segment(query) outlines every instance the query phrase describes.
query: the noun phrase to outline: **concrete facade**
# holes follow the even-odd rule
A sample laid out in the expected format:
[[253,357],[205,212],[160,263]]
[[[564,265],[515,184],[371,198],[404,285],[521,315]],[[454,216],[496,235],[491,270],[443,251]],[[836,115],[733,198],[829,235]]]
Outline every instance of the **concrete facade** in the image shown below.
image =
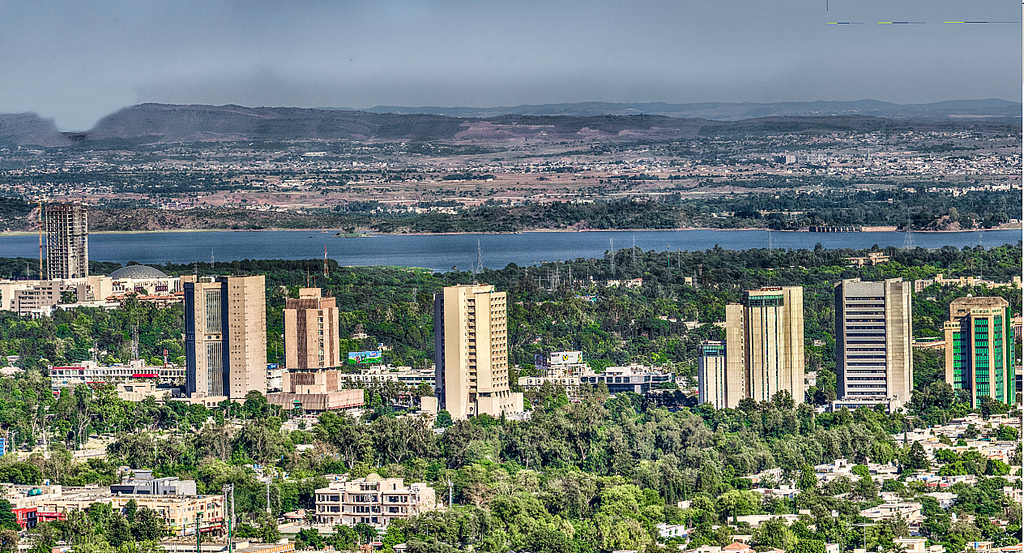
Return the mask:
[[379,530],[385,530],[390,522],[397,519],[407,519],[438,508],[436,501],[434,489],[423,483],[413,483],[406,486],[402,478],[383,478],[372,472],[365,477],[349,481],[337,479],[328,486],[315,490],[316,512],[316,524],[332,526],[339,524],[351,526],[360,523],[370,524]]
[[912,320],[912,283],[897,279],[888,279],[882,282],[864,282],[859,279],[846,279],[835,287],[836,360],[837,396],[844,401],[852,401],[859,405],[885,404],[890,411],[909,401],[913,385]]
[[266,331],[265,276],[252,276],[204,277],[194,282],[185,282],[185,303],[187,391],[190,396],[224,396],[240,400],[250,391],[266,392]]
[[85,206],[77,204],[51,204],[44,207],[45,221],[47,264],[47,276],[48,280],[80,278],[88,277],[88,216]]
[[494,287],[487,285],[459,285],[444,288],[442,292],[435,295],[435,363],[437,391],[441,409],[447,409],[454,419],[462,419],[479,414],[488,414],[494,416],[522,412],[523,408],[522,394],[510,392],[506,327],[506,293],[494,291]]
[[744,393],[740,398],[747,397],[759,402],[768,401],[779,391],[788,391],[796,404],[804,402],[805,381],[804,374],[804,336],[802,287],[765,287],[745,292],[744,304],[730,304],[726,306],[726,385],[729,392],[727,402],[737,397],[732,390],[742,388]]
[[299,298],[287,298],[283,313],[284,317],[284,334],[285,368],[302,370],[320,368],[335,368],[341,366],[340,353],[339,313],[335,298],[321,297],[321,288],[299,288]]

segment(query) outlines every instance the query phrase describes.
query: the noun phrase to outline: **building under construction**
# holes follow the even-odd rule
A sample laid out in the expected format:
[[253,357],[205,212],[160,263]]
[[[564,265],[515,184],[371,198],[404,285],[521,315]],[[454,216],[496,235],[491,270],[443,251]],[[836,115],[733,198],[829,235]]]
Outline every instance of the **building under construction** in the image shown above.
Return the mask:
[[88,216],[85,206],[78,204],[51,204],[45,206],[45,221],[47,264],[47,280],[82,278],[88,276]]

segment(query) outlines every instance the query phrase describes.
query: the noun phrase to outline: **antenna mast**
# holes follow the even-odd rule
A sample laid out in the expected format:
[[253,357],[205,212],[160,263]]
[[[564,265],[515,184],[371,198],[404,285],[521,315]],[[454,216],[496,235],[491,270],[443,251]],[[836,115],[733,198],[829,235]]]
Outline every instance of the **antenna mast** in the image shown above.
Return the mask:
[[324,253],[323,274],[326,280],[326,277],[327,279],[329,273],[328,264],[327,249],[327,245],[325,243],[324,248]]

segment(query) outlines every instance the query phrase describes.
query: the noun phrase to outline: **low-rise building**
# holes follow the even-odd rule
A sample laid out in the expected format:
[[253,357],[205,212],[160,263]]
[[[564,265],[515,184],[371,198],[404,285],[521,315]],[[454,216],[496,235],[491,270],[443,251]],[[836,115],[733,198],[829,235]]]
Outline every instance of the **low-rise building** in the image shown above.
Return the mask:
[[51,387],[55,394],[59,394],[62,388],[74,387],[81,384],[96,385],[115,385],[121,383],[130,383],[142,380],[153,381],[157,384],[179,385],[184,381],[186,374],[185,368],[171,364],[154,366],[145,365],[142,360],[135,360],[125,364],[118,364],[106,366],[102,366],[93,361],[84,361],[72,366],[51,366],[48,371],[51,381]]
[[414,388],[423,383],[434,388],[436,381],[435,368],[415,369],[407,366],[369,365],[360,368],[358,372],[350,373],[339,373],[338,379],[343,382],[363,383],[398,382]]
[[308,413],[319,413],[324,411],[356,408],[364,405],[364,390],[357,388],[321,393],[295,393],[285,392],[271,393],[267,395],[268,402],[282,407],[286,409],[299,409]]
[[663,384],[674,383],[676,374],[669,372],[664,372],[636,364],[628,366],[618,367],[609,367],[602,372],[580,377],[581,385],[596,386],[605,383],[610,393],[617,393],[632,392],[643,395],[650,391],[653,387]]
[[658,523],[656,527],[661,538],[684,538],[688,537],[689,531],[685,525],[677,524]]
[[875,522],[879,522],[885,520],[892,520],[899,515],[911,524],[918,523],[923,520],[921,503],[917,502],[891,501],[877,506],[866,509],[860,511],[860,516],[867,518]]
[[[224,518],[223,497],[219,495],[198,496],[194,495],[156,495],[144,493],[114,493],[108,487],[89,486],[81,488],[62,487],[58,485],[46,486],[26,486],[5,484],[0,486],[0,494],[10,502],[18,523],[30,528],[38,523],[65,520],[70,512],[89,509],[92,504],[106,504],[116,511],[122,511],[130,501],[134,501],[138,508],[146,508],[164,520],[169,531],[176,536],[195,535],[197,518],[202,532],[220,532]],[[177,482],[175,490],[194,492],[194,482]]]
[[132,475],[123,478],[121,484],[111,485],[110,490],[112,494],[142,495],[197,495],[196,481],[192,480],[183,481],[176,477],[167,477],[157,478],[153,476],[153,470],[132,470]]
[[365,478],[347,480],[337,477],[325,488],[315,490],[316,509],[315,518],[317,524],[331,526],[339,524],[352,525],[363,523],[371,525],[383,531],[392,520],[411,518],[425,512],[441,508],[436,502],[434,489],[423,483],[413,483],[406,486],[401,478],[383,478],[372,472]]
[[853,266],[856,267],[872,266],[890,261],[890,256],[882,252],[869,252],[867,256],[857,257],[849,257],[845,259]]

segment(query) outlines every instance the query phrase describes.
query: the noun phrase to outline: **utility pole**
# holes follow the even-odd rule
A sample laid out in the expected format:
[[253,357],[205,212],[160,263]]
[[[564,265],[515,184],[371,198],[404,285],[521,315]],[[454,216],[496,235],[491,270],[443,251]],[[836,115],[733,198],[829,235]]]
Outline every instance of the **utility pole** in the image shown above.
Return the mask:
[[271,514],[270,493],[270,482],[271,478],[269,470],[265,471],[266,477],[266,497],[267,511],[268,515]]
[[203,512],[199,511],[196,515],[195,522],[196,520],[196,553],[201,553],[201,532],[200,525]]
[[224,507],[227,515],[227,534],[228,536],[227,553],[233,553],[233,533],[234,511],[234,495],[233,484],[224,484],[223,489],[226,498],[230,497],[229,503]]

